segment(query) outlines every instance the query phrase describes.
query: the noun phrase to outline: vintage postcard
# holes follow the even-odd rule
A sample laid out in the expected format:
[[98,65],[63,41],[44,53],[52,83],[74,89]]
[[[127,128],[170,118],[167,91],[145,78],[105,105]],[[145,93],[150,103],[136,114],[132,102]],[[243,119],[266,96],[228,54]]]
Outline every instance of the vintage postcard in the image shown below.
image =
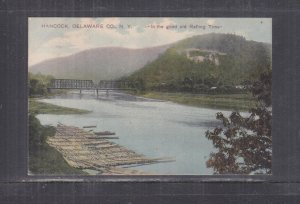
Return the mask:
[[271,135],[272,109],[271,94],[272,74],[272,18],[101,18],[68,18],[32,17],[28,20],[28,67],[29,111],[28,116],[29,138],[28,175],[200,175],[227,174],[272,174],[272,139]]

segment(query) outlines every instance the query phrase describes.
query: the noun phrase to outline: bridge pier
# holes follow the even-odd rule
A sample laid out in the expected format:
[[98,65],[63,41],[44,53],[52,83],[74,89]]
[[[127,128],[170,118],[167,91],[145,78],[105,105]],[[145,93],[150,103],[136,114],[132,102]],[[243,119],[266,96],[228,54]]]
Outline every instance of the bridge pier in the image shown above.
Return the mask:
[[99,94],[98,91],[100,90],[96,89],[97,99]]

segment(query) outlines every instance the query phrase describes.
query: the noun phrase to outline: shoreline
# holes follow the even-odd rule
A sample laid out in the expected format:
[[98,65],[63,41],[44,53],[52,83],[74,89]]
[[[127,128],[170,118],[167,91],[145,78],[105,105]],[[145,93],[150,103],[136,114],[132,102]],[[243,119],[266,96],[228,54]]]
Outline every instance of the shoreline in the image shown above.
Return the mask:
[[[130,165],[146,165],[174,161],[174,159],[168,158],[149,158],[142,154],[137,153],[134,151],[109,140],[98,137],[92,132],[75,126],[67,126],[59,123],[56,128],[56,132],[54,136],[47,138],[47,143],[61,153],[64,158],[70,166],[81,170],[88,169],[98,171],[97,175],[149,175],[150,173],[139,170],[130,169]],[[127,168],[122,166],[128,166]]]
[[[251,95],[246,93],[242,94],[198,94],[179,92],[164,92],[150,91],[143,93],[139,93],[128,91],[122,91],[122,93],[128,94],[134,96],[146,99],[172,102],[183,105],[202,108],[206,108],[222,110],[229,111],[247,111],[255,107],[257,103],[255,99]],[[72,108],[50,104],[45,102],[37,101],[45,98],[52,98],[50,97],[29,98],[29,109],[38,111],[38,114],[55,114],[59,115],[64,114],[86,114],[92,112],[87,110]]]
[[[88,173],[90,175],[116,175],[153,175],[153,173],[145,172],[143,172],[139,170],[129,169],[125,167],[124,168],[120,168],[116,166],[115,166],[103,167],[102,164],[100,169],[99,167],[101,166],[97,166],[98,170],[100,170],[100,172],[94,172],[95,174],[88,172],[85,173]],[[181,95],[181,93],[160,93],[160,95],[164,95],[171,96],[175,95],[176,97],[176,94]],[[78,168],[79,170],[84,171],[85,169],[88,170],[93,170],[93,167],[92,169],[90,165],[89,167]],[[134,96],[144,98],[145,96],[149,96],[147,94],[141,95],[143,94],[138,95],[130,94]],[[109,145],[106,147],[105,145],[105,148],[114,148],[110,144],[106,144]],[[33,101],[37,101],[41,98],[36,98],[34,99],[30,99]],[[67,103],[56,103],[58,104],[62,104],[67,106],[69,104]],[[99,144],[99,147],[103,148],[103,145],[105,144]],[[84,127],[79,124],[75,125],[78,127]],[[70,166],[74,168],[74,166],[72,165],[70,165],[70,162],[67,162],[69,165]],[[92,100],[96,100],[95,96],[91,96],[95,99]],[[89,107],[87,106],[78,106],[81,107]],[[63,155],[62,152],[58,152],[62,155]],[[71,145],[74,143],[72,142],[69,144]],[[45,102],[41,101],[39,102],[43,103]],[[91,145],[92,148],[95,145]],[[125,94],[129,94],[130,93],[126,93],[125,91]],[[68,159],[65,158],[66,162]],[[151,99],[154,100],[158,100],[156,99]],[[93,139],[94,138],[90,138],[88,139]],[[125,98],[126,100],[126,96],[124,96]],[[124,93],[123,91],[122,95]],[[117,99],[119,99],[118,96]],[[90,143],[91,140],[89,140]],[[77,106],[72,106],[75,107]],[[90,136],[93,137],[95,136]]]
[[72,108],[61,106],[39,101],[40,99],[44,99],[42,98],[29,98],[28,102],[29,104],[29,113],[42,114],[53,114],[57,115],[72,114],[87,114],[93,112],[91,111],[82,109]]
[[250,94],[217,94],[213,95],[205,94],[196,94],[176,92],[172,93],[168,92],[147,92],[145,93],[141,93],[137,94],[133,93],[127,93],[135,96],[144,98],[149,99],[154,99],[164,101],[168,101],[183,105],[202,108],[219,109],[229,111],[227,110],[236,111],[247,111],[252,108],[255,107],[256,103],[254,98],[252,98]]

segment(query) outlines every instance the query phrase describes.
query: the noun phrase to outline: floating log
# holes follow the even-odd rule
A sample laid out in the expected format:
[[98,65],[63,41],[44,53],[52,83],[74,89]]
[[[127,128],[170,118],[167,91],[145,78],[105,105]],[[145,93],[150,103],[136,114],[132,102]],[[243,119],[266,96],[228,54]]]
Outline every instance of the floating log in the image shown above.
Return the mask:
[[[72,126],[66,126],[62,124],[58,124],[56,134],[52,137],[48,137],[47,143],[57,149],[71,166],[78,168],[86,168],[98,170],[104,173],[113,174],[133,174],[138,173],[132,170],[126,170],[121,167],[126,166],[143,165],[147,165],[155,163],[168,162],[175,161],[170,158],[148,158],[142,154],[138,154],[132,150],[113,142],[112,142],[107,139],[118,139],[118,137],[102,136],[98,136],[86,130]],[[116,166],[120,166],[117,171],[113,170]]]
[[96,128],[98,126],[92,125],[90,126],[83,126],[83,128]]
[[85,138],[89,139],[104,139],[102,137],[92,136],[90,136]]
[[99,139],[103,139],[100,137],[85,137],[88,139],[96,140]]
[[115,133],[113,132],[107,131],[103,131],[105,132],[94,132],[95,135],[115,135]]
[[119,137],[99,137],[102,139],[119,139]]

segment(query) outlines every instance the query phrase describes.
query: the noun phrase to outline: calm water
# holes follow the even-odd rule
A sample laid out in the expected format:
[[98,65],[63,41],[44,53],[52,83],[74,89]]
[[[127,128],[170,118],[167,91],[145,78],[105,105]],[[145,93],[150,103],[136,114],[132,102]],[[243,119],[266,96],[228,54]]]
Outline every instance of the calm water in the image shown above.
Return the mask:
[[[170,157],[175,158],[176,162],[154,164],[130,168],[142,170],[155,174],[195,175],[208,175],[213,173],[212,170],[207,168],[205,163],[210,153],[214,150],[211,142],[205,138],[205,132],[219,124],[215,119],[215,115],[218,110],[202,108],[191,107],[168,102],[141,98],[121,93],[111,92],[107,95],[106,93],[101,93],[97,99],[95,95],[85,92],[81,96],[77,93],[70,93],[49,99],[42,99],[41,101],[57,105],[89,110],[91,110],[91,113],[82,115],[53,115],[47,114],[38,116],[42,124],[46,125],[55,125],[59,122],[68,125],[72,125],[80,127],[88,125],[96,125],[97,127],[92,129],[95,131],[110,131],[115,132],[120,139],[113,141],[128,148],[152,158],[161,157]],[[221,111],[225,114],[229,112]]]

